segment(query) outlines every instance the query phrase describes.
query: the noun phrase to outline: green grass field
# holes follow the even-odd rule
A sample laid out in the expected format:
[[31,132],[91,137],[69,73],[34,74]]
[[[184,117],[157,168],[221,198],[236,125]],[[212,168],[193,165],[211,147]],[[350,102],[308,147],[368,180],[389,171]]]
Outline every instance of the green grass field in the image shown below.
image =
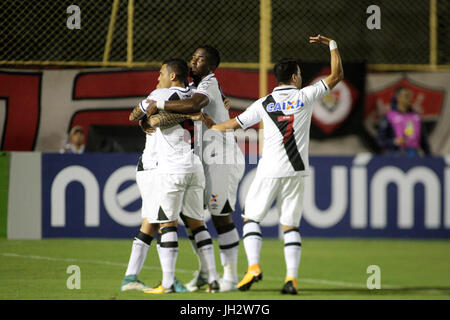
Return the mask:
[[[300,293],[296,296],[288,296],[279,294],[285,275],[285,265],[283,253],[283,242],[275,239],[264,239],[261,261],[264,277],[263,281],[254,284],[250,291],[212,294],[204,292],[157,295],[145,294],[141,292],[120,292],[119,287],[125,271],[131,248],[131,240],[58,239],[46,240],[0,240],[0,299],[144,299],[148,300],[167,299],[201,300],[212,299],[230,300],[323,299],[450,299],[450,241],[381,240],[331,239],[311,239],[307,238],[303,240],[302,258],[300,268],[299,287]],[[187,240],[180,240],[177,267],[177,278],[185,283],[190,280],[197,265],[197,261]],[[149,285],[156,285],[162,276],[154,243],[152,243],[146,262],[139,278]],[[381,269],[381,290],[368,290],[365,283],[370,275],[366,273],[368,265],[378,265]],[[66,283],[69,276],[66,272],[69,265],[78,265],[81,270],[81,289],[67,290]],[[244,248],[241,244],[239,251],[239,277],[244,274],[247,265]],[[217,241],[214,241],[216,246],[216,262],[221,272],[220,261],[217,252]]]

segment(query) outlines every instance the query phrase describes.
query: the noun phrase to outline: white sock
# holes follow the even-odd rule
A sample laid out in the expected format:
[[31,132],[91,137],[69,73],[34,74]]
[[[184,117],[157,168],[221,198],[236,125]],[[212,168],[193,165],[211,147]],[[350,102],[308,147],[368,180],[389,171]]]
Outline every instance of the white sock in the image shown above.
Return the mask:
[[283,234],[284,240],[284,251],[286,266],[286,277],[292,277],[297,278],[301,255],[301,239],[299,231],[295,229],[289,230]]
[[223,226],[217,227],[219,247],[220,249],[220,256],[222,264],[224,268],[224,272],[223,279],[231,281],[236,282],[238,281],[237,268],[238,252],[239,244],[239,235],[233,223]]
[[211,237],[209,233],[206,228],[207,227],[202,226],[193,231],[193,233],[198,251],[199,257],[202,261],[202,262],[206,267],[208,271],[208,284],[218,279],[215,262],[214,249]]
[[152,237],[146,234],[139,232],[134,239],[132,246],[132,249],[127,269],[125,275],[138,275],[140,272],[145,261],[147,254],[152,238]]
[[253,221],[249,221],[244,224],[243,231],[243,241],[248,261],[248,266],[255,264],[260,264],[260,253],[262,245],[262,237],[261,230],[259,224]]
[[186,231],[189,238],[190,243],[192,248],[194,252],[197,257],[199,265],[200,273],[203,275],[207,275],[208,271],[207,267],[206,267],[205,263],[202,263],[202,261],[198,253],[198,249],[196,244],[195,239],[193,235],[191,230],[186,226]]
[[161,238],[160,245],[159,254],[163,276],[162,283],[163,288],[169,288],[173,285],[175,276],[175,269],[178,252],[178,244],[177,227],[166,227],[161,229]]

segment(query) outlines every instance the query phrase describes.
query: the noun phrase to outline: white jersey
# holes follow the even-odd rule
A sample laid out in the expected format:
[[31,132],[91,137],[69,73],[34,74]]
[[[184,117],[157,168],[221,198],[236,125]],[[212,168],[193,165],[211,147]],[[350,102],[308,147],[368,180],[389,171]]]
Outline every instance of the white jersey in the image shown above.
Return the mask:
[[144,149],[141,157],[139,160],[138,167],[138,171],[141,170],[147,170],[156,168],[158,163],[158,155],[157,151],[158,149],[157,144],[157,140],[155,135],[150,135],[146,134],[146,140]]
[[[169,128],[163,129],[157,128],[156,132],[150,136],[155,136],[158,153],[157,157],[158,161],[158,170],[162,173],[190,173],[203,170],[200,158],[194,152],[194,146],[196,141],[194,129],[194,122],[191,120],[185,120],[185,121]],[[169,88],[163,88],[154,90],[148,97],[149,100],[163,100],[167,101],[174,100],[183,100],[191,97],[193,93],[189,88],[173,87]],[[140,104],[142,111],[145,112],[148,105],[144,101]]]
[[308,157],[310,125],[314,101],[321,98],[330,91],[325,81],[321,80],[313,85],[298,90],[295,86],[280,86],[275,88],[272,93],[256,101],[248,107],[246,111],[239,115],[236,119],[242,128],[247,128],[263,120],[264,128],[264,146],[262,156],[258,165],[257,173],[263,177],[287,177],[295,175],[303,176],[309,174],[309,161]]
[[[208,105],[203,108],[201,112],[208,114],[215,123],[221,123],[230,119],[228,111],[224,105],[221,88],[213,72],[201,80],[197,87],[191,82],[190,87],[196,93],[204,94],[208,97],[209,101]],[[221,146],[216,146],[219,148],[214,148],[212,144],[223,144],[228,150],[232,150],[231,154],[241,151],[236,151],[236,141],[233,132],[229,132],[223,133],[216,130],[210,130],[206,133],[207,128],[203,123],[202,128],[203,134],[202,147],[204,151],[208,153],[203,155],[205,157],[209,157],[209,150],[214,154],[218,154],[218,159],[214,159],[219,163],[223,163],[227,162],[222,155]],[[202,158],[205,163],[209,164],[207,159]],[[223,150],[224,155],[227,151]]]

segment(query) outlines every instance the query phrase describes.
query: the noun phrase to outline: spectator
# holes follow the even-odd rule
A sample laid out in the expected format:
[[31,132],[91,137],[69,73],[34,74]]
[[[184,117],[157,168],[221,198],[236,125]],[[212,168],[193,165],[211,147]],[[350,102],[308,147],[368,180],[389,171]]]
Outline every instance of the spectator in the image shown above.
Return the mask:
[[70,131],[68,138],[66,143],[60,151],[60,153],[66,153],[81,154],[84,152],[85,148],[84,140],[85,138],[84,129],[80,126],[74,126]]
[[389,154],[399,154],[411,156],[418,156],[420,148],[426,156],[431,154],[427,137],[419,114],[412,109],[411,104],[413,93],[408,87],[398,87],[395,92],[391,102],[391,109],[383,117],[379,124],[378,131],[378,143],[385,152]]

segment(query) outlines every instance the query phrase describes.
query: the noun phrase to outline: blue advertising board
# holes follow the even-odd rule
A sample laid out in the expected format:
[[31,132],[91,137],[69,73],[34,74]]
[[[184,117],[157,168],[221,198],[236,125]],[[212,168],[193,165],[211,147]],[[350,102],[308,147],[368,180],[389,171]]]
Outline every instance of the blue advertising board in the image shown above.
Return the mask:
[[[358,155],[356,157],[342,156],[310,157],[311,173],[305,180],[304,205],[300,229],[301,235],[308,237],[382,237],[405,238],[450,238],[450,164],[443,157],[412,158]],[[67,237],[129,238],[134,236],[141,223],[140,207],[141,203],[139,191],[135,182],[135,169],[140,154],[94,154],[76,155],[42,154],[42,236],[46,238]],[[236,209],[233,216],[237,228],[242,235],[242,207],[249,187],[256,171],[256,165],[247,163],[246,170],[238,190]],[[279,237],[278,214],[274,205],[260,225],[264,237]],[[213,236],[217,235],[209,217],[207,225]],[[184,228],[179,228],[181,237],[186,236]]]

